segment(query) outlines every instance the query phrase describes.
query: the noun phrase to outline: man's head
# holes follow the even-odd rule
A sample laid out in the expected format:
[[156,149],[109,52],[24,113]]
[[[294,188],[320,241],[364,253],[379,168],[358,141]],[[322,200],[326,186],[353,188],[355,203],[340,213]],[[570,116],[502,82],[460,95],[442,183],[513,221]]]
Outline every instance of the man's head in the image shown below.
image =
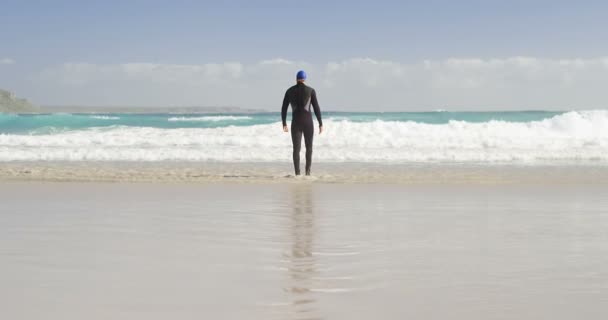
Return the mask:
[[302,70],[301,70],[297,72],[296,77],[297,82],[304,82],[306,80],[307,76],[306,72]]

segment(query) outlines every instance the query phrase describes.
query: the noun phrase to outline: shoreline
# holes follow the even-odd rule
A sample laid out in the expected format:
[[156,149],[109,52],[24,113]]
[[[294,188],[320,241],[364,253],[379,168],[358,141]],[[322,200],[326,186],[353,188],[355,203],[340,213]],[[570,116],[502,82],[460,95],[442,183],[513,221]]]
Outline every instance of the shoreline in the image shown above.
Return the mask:
[[294,177],[291,163],[230,163],[208,162],[93,162],[80,161],[76,162],[0,162],[0,182],[20,181],[49,182],[133,182],[186,183],[241,183],[264,184],[316,183],[339,184],[393,184],[414,185],[463,184],[482,185],[505,184],[608,184],[608,167],[600,165],[578,164],[537,164],[533,165],[513,164],[442,164],[436,163],[414,164],[330,163],[313,163],[313,177]]

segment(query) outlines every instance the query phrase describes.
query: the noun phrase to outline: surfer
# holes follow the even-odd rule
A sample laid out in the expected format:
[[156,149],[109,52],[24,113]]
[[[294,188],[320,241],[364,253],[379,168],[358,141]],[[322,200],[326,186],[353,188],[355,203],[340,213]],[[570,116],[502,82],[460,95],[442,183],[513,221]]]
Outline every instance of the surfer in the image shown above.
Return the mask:
[[307,76],[303,70],[297,72],[296,79],[297,83],[286,91],[283,102],[281,114],[284,132],[289,132],[286,121],[288,105],[292,105],[292,111],[291,134],[293,146],[293,162],[296,175],[300,175],[300,154],[302,135],[304,135],[305,146],[306,150],[306,161],[305,174],[310,176],[313,143],[314,127],[310,106],[312,105],[316,117],[319,124],[319,134],[323,132],[323,127],[320,108],[317,99],[315,90],[305,84]]

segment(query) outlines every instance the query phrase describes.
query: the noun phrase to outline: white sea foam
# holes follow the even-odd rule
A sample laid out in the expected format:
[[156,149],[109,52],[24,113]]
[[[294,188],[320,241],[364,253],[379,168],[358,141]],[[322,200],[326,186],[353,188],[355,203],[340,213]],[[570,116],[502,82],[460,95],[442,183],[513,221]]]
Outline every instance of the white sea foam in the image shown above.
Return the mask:
[[[526,162],[563,160],[608,162],[608,110],[570,112],[540,121],[521,123],[494,121],[479,123],[452,121],[446,124],[428,124],[413,122],[398,122],[376,121],[372,122],[326,121],[324,134],[315,136],[314,158],[318,161],[336,162],[345,161],[378,162],[444,161],[449,162],[474,162],[519,161]],[[291,136],[282,132],[280,123],[271,124],[238,127],[165,129],[136,127],[123,127],[97,128],[44,135],[0,135],[0,161],[27,160],[168,161],[270,161],[291,161]]]
[[90,118],[102,120],[119,120],[120,118],[121,117],[113,116],[109,116],[97,115],[93,115],[95,116],[90,116]]
[[183,121],[187,122],[190,121],[194,122],[199,121],[209,121],[213,122],[224,121],[233,121],[248,120],[252,119],[251,117],[247,116],[202,116],[200,117],[172,117],[167,120],[170,121]]

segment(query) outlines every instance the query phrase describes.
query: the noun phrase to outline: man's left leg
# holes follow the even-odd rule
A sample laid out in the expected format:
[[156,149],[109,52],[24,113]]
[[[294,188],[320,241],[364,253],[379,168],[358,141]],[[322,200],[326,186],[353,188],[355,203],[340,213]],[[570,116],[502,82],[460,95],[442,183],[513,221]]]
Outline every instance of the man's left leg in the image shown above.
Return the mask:
[[291,133],[293,148],[293,160],[295,175],[300,175],[300,152],[301,148],[302,130],[299,126],[292,122],[291,129]]

